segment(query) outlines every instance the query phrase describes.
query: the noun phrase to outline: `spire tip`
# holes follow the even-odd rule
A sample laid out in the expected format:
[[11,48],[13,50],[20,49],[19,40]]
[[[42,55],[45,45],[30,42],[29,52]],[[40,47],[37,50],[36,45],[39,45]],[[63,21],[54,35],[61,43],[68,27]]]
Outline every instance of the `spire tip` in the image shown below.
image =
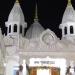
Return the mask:
[[19,3],[19,0],[16,0],[16,3]]
[[34,21],[38,21],[38,17],[37,10],[37,3],[36,5],[35,12],[35,16]]
[[70,7],[71,3],[71,0],[68,0],[68,4]]

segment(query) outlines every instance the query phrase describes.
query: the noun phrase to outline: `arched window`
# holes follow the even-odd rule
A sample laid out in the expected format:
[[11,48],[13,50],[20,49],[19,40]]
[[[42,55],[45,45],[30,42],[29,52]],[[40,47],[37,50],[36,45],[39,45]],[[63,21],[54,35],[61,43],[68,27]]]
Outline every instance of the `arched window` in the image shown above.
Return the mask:
[[14,24],[14,32],[17,32],[17,24]]
[[22,33],[22,24],[20,27],[20,33]]
[[11,33],[11,25],[9,25],[9,33]]
[[73,34],[73,26],[70,26],[70,33]]
[[65,27],[64,29],[64,33],[66,36],[67,32],[67,27]]

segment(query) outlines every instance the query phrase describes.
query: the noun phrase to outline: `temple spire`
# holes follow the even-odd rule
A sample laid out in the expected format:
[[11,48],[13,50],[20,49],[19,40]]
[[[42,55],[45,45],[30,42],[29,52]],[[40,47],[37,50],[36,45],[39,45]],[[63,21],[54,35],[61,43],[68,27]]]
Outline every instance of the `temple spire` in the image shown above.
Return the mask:
[[71,0],[68,0],[68,4],[70,7],[71,3]]
[[35,15],[34,22],[37,21],[38,21],[38,14],[37,9],[37,5],[36,3]]
[[19,3],[19,0],[16,0],[16,3]]

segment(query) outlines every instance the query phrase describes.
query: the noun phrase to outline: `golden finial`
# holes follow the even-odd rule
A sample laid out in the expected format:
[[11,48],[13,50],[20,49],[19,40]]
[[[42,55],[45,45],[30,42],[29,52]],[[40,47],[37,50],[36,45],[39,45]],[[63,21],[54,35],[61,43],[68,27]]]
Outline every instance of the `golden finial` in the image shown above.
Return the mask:
[[71,0],[68,0],[68,5],[71,5]]
[[38,15],[37,12],[38,14],[37,9],[37,5],[36,3],[35,15],[34,21],[38,21]]
[[16,3],[19,3],[19,0],[16,0]]

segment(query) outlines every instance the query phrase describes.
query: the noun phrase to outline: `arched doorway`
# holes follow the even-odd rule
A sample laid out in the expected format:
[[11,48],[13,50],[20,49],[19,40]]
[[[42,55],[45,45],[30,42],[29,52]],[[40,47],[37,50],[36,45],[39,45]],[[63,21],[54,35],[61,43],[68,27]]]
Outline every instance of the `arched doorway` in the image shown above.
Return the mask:
[[29,70],[29,75],[60,75],[60,69],[56,67],[31,67]]

